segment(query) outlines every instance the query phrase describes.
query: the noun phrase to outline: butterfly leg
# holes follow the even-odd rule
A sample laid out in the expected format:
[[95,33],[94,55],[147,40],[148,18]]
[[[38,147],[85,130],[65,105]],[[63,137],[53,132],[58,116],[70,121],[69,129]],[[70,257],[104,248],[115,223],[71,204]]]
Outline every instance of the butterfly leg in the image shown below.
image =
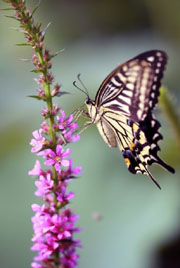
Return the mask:
[[80,134],[83,132],[85,131],[83,130],[86,130],[89,126],[93,124],[93,122],[91,121],[89,121],[87,122],[76,131],[75,132],[75,133]]
[[83,109],[80,108],[79,110],[79,108],[77,109],[73,112],[74,118],[73,122],[74,120],[74,122],[78,121],[81,116],[85,117],[86,118],[90,118],[88,113]]

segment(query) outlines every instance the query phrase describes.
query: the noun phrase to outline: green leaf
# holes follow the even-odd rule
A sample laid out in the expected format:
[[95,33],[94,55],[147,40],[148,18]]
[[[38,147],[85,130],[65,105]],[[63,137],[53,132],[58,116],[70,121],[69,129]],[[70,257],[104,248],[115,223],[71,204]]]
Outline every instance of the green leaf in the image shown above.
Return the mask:
[[44,101],[46,100],[42,97],[35,95],[30,95],[27,97],[33,98],[39,100],[43,100]]
[[4,8],[0,9],[2,11],[10,11],[15,9],[12,8]]
[[20,20],[15,17],[16,16],[5,15],[5,17],[17,20],[18,21]]
[[40,2],[39,0],[39,2],[32,11],[31,14],[33,16],[39,7],[40,5],[41,0]]
[[38,69],[34,69],[29,72],[38,73],[39,73],[43,71],[41,69],[37,70]]
[[16,46],[30,46],[30,44],[26,43],[18,43],[20,44],[16,44]]

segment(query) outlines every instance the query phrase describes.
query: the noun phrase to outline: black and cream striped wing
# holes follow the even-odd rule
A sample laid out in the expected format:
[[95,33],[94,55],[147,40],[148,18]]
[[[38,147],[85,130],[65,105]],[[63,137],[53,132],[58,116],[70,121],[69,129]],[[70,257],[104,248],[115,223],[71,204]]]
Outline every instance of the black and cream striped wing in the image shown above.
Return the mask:
[[[157,144],[152,147],[153,142],[154,141],[150,142],[150,137],[152,140],[151,132],[148,128],[149,137],[140,124],[129,119],[123,115],[119,116],[119,112],[115,112],[110,109],[105,109],[104,113],[100,121],[97,126],[104,140],[110,147],[114,147],[118,146],[124,158],[130,172],[134,174],[139,173],[145,174],[149,176],[155,183],[160,189],[160,187],[156,180],[148,170],[148,166],[154,162],[160,165],[167,170],[174,173],[174,169],[165,163],[157,154],[159,147]],[[155,121],[154,127],[159,129],[159,125],[157,121]],[[158,141],[159,136],[157,134],[157,142]],[[149,125],[150,127],[151,122],[150,120]]]
[[123,64],[119,66],[113,71],[110,74],[103,82],[100,87],[96,95],[95,100],[96,105],[111,109],[115,111],[118,111],[125,115],[130,119],[136,122],[142,121],[147,115],[149,111],[153,109],[157,102],[158,101],[159,91],[163,74],[167,61],[167,56],[165,52],[156,50],[152,50],[141,54]]

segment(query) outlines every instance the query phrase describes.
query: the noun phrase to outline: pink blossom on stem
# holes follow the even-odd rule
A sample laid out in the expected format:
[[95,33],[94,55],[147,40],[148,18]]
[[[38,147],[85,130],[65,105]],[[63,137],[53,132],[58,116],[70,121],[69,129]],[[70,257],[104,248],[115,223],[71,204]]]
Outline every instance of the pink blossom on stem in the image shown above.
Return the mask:
[[58,125],[59,129],[63,131],[66,130],[67,132],[67,129],[72,130],[76,129],[78,127],[77,124],[77,123],[72,122],[73,120],[73,114],[71,114],[66,120],[66,116],[64,111],[62,110],[60,110],[61,116],[58,115],[57,117]]
[[42,129],[38,130],[36,130],[32,133],[34,138],[34,139],[31,140],[30,144],[32,147],[31,152],[34,153],[39,151],[43,148],[45,140],[45,139],[46,138],[41,135],[42,131]]
[[41,165],[39,161],[40,160],[36,160],[36,162],[33,169],[28,172],[28,175],[32,176],[36,176],[39,177],[41,175],[45,174],[41,167]]
[[60,192],[56,192],[57,196],[57,200],[61,203],[68,203],[69,200],[73,198],[74,198],[75,194],[72,192],[68,192],[70,193],[66,194],[66,185],[62,185],[64,186],[61,186],[61,188]]
[[61,172],[61,165],[65,167],[69,166],[69,160],[63,158],[65,158],[69,156],[71,152],[71,150],[69,148],[64,151],[64,150],[61,145],[58,144],[56,147],[56,151],[55,153],[52,149],[48,149],[44,151],[43,157],[46,158],[44,164],[48,166],[52,166],[53,165],[55,167],[56,171]]
[[44,197],[42,196],[49,194],[52,190],[54,186],[54,181],[52,180],[52,176],[50,172],[48,172],[47,171],[46,176],[40,175],[39,180],[35,181],[35,185],[37,188],[36,192],[35,190],[35,194],[36,196],[40,196]]
[[75,142],[79,140],[80,139],[80,135],[74,134],[73,134],[72,130],[67,131],[69,132],[64,133],[64,137],[67,142]]

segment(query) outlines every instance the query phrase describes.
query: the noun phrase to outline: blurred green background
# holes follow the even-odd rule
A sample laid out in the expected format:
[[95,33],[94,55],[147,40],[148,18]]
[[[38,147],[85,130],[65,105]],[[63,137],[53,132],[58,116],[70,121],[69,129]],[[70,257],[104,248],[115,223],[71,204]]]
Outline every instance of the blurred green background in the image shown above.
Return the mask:
[[[119,150],[111,149],[103,142],[94,125],[84,132],[79,142],[72,144],[74,164],[83,166],[83,176],[72,182],[69,189],[75,191],[76,196],[71,205],[80,218],[77,224],[84,230],[79,236],[83,244],[83,249],[79,250],[81,257],[79,263],[79,268],[102,268],[116,267],[125,268],[180,267],[180,179],[179,166],[180,156],[177,141],[170,124],[160,109],[156,109],[156,114],[162,125],[161,131],[164,137],[160,144],[162,149],[161,157],[177,169],[175,176],[156,166],[150,167],[151,171],[163,188],[160,192],[147,176],[129,174]],[[93,0],[42,0],[35,18],[45,26],[51,21],[46,37],[46,44],[53,52],[63,50],[55,59],[53,63],[53,72],[57,81],[63,85],[63,90],[69,91],[72,95],[66,95],[56,101],[68,114],[77,107],[83,104],[85,96],[72,85],[78,73],[82,73],[82,78],[93,99],[101,82],[113,68],[141,52],[152,49],[161,49],[166,51],[169,56],[169,61],[163,82],[167,86],[174,97],[175,106],[178,110],[180,65],[179,57],[180,51],[180,0],[157,0],[118,0],[101,0],[97,1]],[[32,215],[31,204],[39,201],[34,196],[34,179],[28,177],[27,173],[34,165],[36,157],[30,153],[29,142],[31,138],[31,132],[39,127],[41,120],[40,112],[43,104],[26,96],[36,93],[37,85],[33,80],[36,76],[28,71],[32,69],[32,63],[19,60],[32,57],[32,52],[30,48],[16,47],[16,43],[24,42],[23,34],[13,30],[12,27],[18,27],[16,21],[4,17],[5,12],[1,12],[0,21],[1,40],[0,45],[0,138],[1,142],[0,159],[0,268],[7,268],[15,267],[22,268],[29,267],[33,255],[29,249],[31,245],[32,228],[30,219]],[[93,219],[94,213],[98,213],[102,216],[100,222]],[[31,8],[38,2],[29,0],[27,4]]]

